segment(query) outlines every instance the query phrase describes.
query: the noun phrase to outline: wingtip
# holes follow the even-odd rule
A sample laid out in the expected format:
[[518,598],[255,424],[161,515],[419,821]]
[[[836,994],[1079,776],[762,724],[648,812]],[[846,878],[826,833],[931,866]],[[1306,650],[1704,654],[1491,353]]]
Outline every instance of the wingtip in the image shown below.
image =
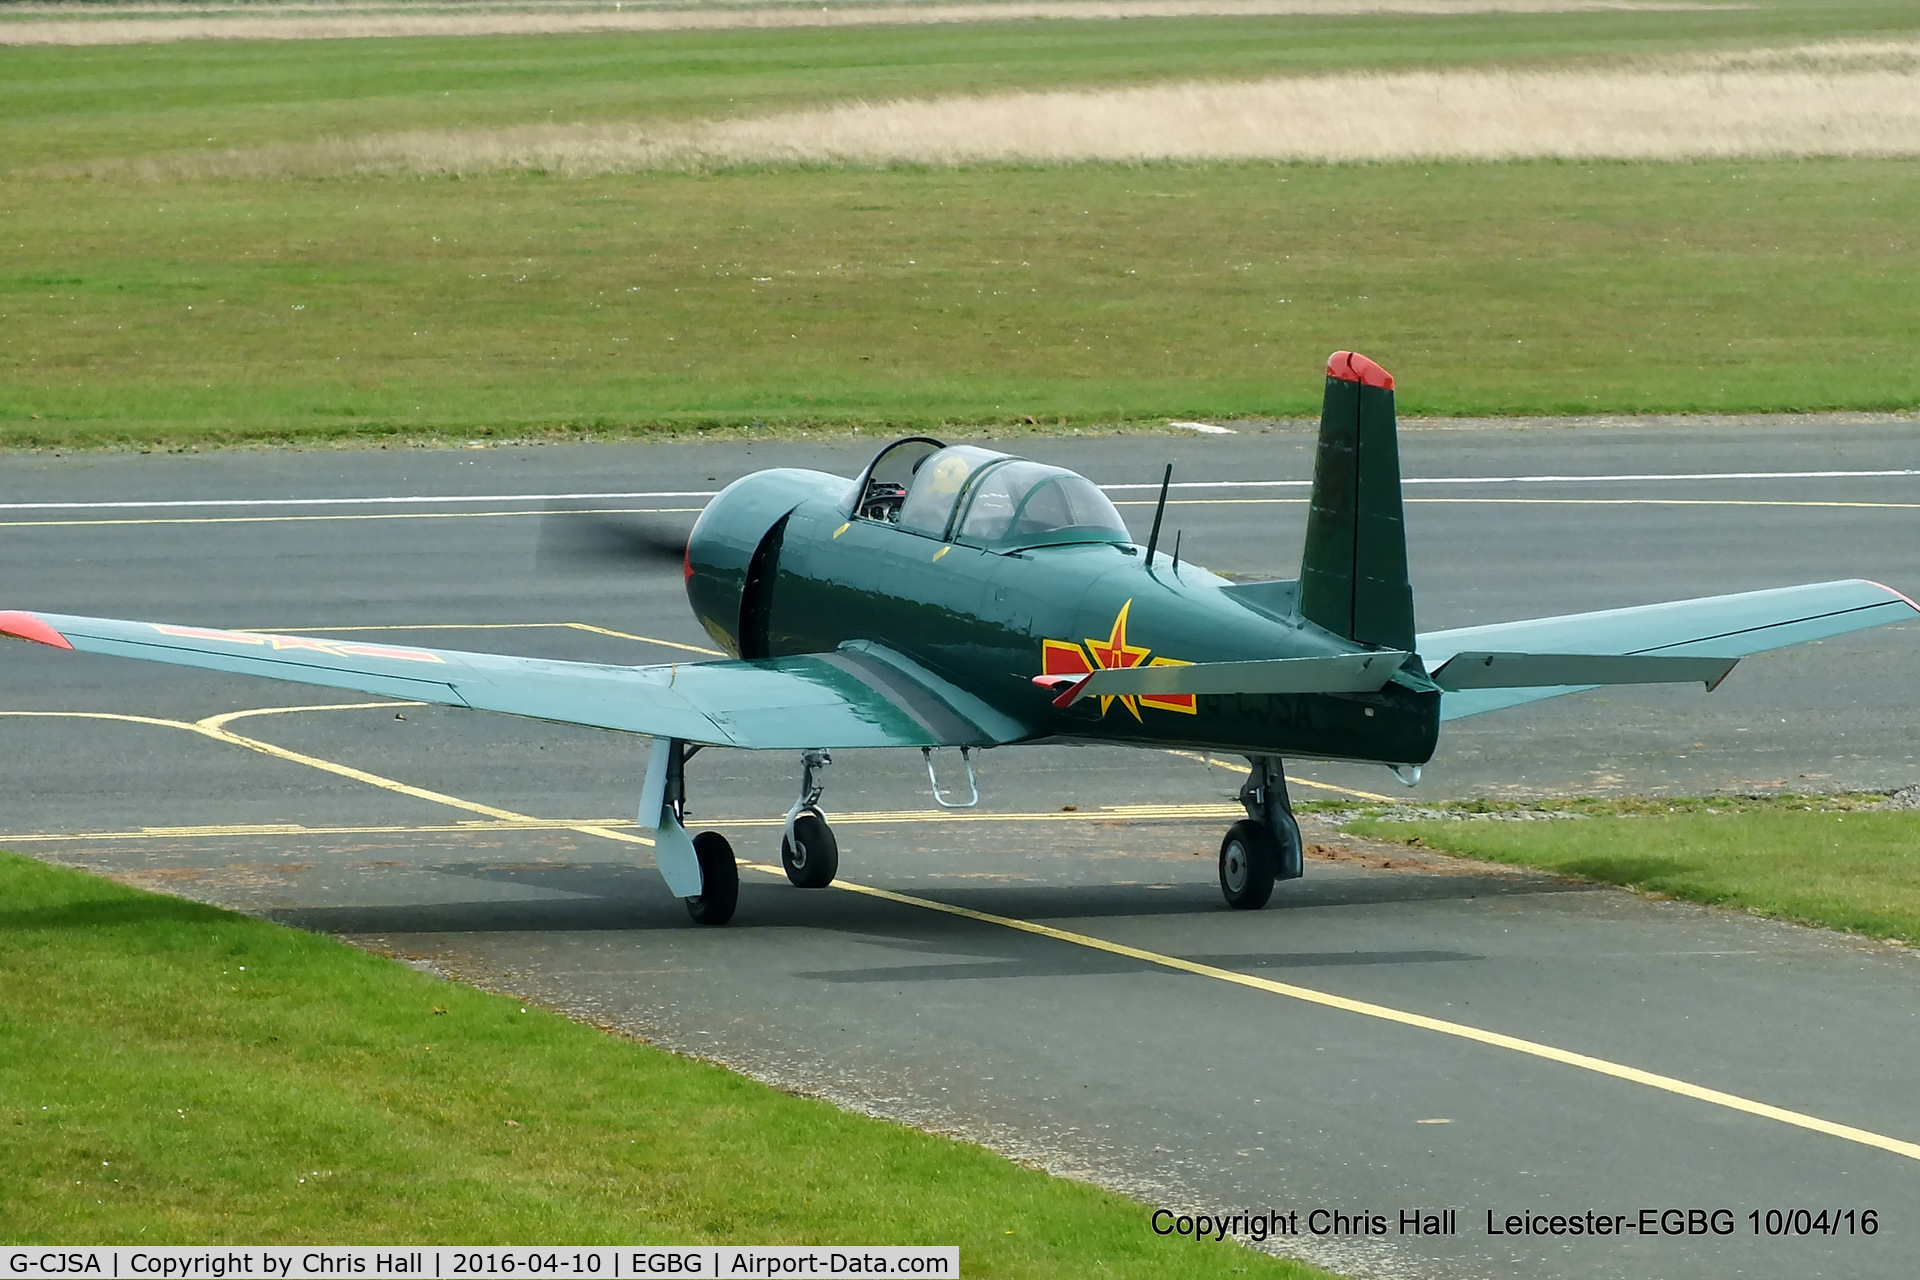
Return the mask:
[[1920,614],[1920,603],[1916,603],[1914,599],[1899,591],[1885,584],[1870,580],[1863,580],[1899,599],[1916,612]]
[[1388,390],[1394,389],[1394,380],[1391,374],[1376,362],[1360,353],[1349,351],[1337,351],[1330,356],[1327,363],[1327,377]]
[[64,636],[48,623],[34,615],[18,611],[0,611],[0,634],[43,644],[60,649],[70,650],[74,647]]
[[1084,676],[1071,681],[1053,700],[1053,706],[1064,711],[1077,702],[1083,690],[1094,674],[1090,672]]

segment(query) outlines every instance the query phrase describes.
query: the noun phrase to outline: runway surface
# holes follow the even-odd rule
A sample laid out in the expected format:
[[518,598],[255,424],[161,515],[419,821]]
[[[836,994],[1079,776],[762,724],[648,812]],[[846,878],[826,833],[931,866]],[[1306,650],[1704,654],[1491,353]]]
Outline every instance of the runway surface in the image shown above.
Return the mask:
[[[1360,1273],[1400,1276],[1905,1276],[1920,1235],[1920,1122],[1910,1065],[1920,1053],[1920,970],[1905,951],[1536,876],[1360,851],[1317,860],[1261,914],[1222,908],[1212,862],[1238,775],[1200,760],[1099,748],[1021,748],[984,755],[982,809],[958,817],[931,810],[917,754],[840,753],[827,792],[853,891],[802,892],[750,870],[734,927],[697,931],[665,891],[628,824],[643,745],[620,736],[268,683],[7,645],[0,666],[0,845],[336,932],[869,1111],[964,1135],[1178,1209],[1380,1213],[1386,1233],[1290,1238],[1283,1248]],[[704,646],[671,566],[621,573],[564,569],[550,554],[567,509],[640,510],[678,530],[720,484],[763,465],[804,464],[851,474],[877,445],[806,442],[8,459],[0,475],[0,607],[373,637],[626,663],[691,658]],[[1908,426],[1827,420],[1563,429],[1487,425],[1403,432],[1416,597],[1427,628],[1854,576],[1920,587],[1920,437]],[[1382,769],[1301,765],[1296,797],[1900,786],[1920,780],[1914,737],[1920,628],[1890,628],[1747,660],[1718,693],[1668,689],[1583,695],[1450,725],[1420,790],[1408,794]],[[1313,436],[1282,429],[1234,436],[1034,439],[1018,451],[1085,470],[1144,528],[1161,462],[1174,460],[1185,555],[1214,569],[1289,576],[1297,565]],[[794,782],[791,760],[711,751],[690,770],[694,816],[767,865]],[[1733,1235],[1490,1236],[1486,1213],[1733,1209]],[[1747,1211],[1877,1209],[1876,1235],[1755,1237]],[[1457,1236],[1399,1235],[1399,1212],[1460,1209]]]

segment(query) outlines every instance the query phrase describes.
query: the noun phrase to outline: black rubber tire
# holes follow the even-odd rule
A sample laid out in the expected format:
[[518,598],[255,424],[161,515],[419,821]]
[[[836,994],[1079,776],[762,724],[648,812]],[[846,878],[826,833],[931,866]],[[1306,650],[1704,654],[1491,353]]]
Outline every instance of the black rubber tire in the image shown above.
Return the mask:
[[697,924],[715,926],[726,925],[734,915],[738,901],[739,877],[737,862],[729,842],[718,832],[706,831],[693,836],[692,841],[702,875],[702,894],[684,900],[690,915]]
[[824,818],[814,813],[800,813],[794,819],[794,833],[798,848],[783,833],[781,844],[782,864],[791,883],[800,888],[815,889],[829,887],[837,874],[839,855],[836,836]]
[[1219,878],[1223,894],[1230,907],[1243,910],[1258,910],[1266,905],[1273,891],[1280,853],[1277,841],[1265,826],[1250,820],[1241,820],[1230,827],[1223,840],[1219,860]]

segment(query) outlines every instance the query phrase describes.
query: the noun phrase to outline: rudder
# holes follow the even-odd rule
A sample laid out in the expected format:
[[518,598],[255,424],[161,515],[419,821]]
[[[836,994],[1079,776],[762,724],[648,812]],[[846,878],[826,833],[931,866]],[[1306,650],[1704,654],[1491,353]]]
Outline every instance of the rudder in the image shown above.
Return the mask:
[[1412,592],[1408,572],[1392,376],[1376,363],[1358,353],[1342,351],[1330,356],[1300,580],[1300,615],[1329,631],[1360,643],[1412,651],[1415,633]]

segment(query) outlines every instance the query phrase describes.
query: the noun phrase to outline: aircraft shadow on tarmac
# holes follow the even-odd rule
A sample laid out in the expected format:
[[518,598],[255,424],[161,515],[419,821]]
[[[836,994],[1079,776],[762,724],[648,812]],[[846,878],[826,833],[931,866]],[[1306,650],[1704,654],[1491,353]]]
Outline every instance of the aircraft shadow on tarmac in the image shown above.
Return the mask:
[[[553,898],[446,901],[283,909],[272,914],[283,923],[328,933],[395,933],[685,930],[684,910],[649,868],[629,863],[501,863],[461,862],[421,868],[441,875],[569,895]],[[948,904],[1019,919],[1111,919],[1197,915],[1231,917],[1209,884],[1055,885],[913,888]],[[1551,877],[1385,873],[1304,879],[1282,887],[1268,910],[1347,907],[1594,891],[1598,887]],[[915,909],[859,894],[799,891],[780,883],[745,881],[741,887],[741,909],[733,929],[799,927],[896,937],[900,911]],[[946,937],[972,929],[964,919],[923,914],[916,935]]]

